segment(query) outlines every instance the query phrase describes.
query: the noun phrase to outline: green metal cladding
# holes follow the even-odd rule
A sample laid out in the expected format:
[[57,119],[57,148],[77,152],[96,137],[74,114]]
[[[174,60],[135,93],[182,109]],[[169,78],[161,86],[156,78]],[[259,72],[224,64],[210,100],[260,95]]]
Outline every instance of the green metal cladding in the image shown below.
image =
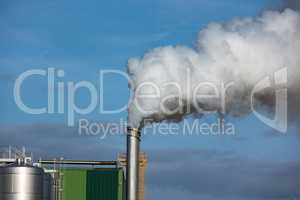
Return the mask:
[[125,200],[125,188],[123,170],[118,168],[100,168],[98,169],[65,169],[61,170],[61,173],[62,191],[60,192],[61,200]]
[[61,177],[61,190],[62,190],[60,194],[61,200],[86,200],[86,188],[87,182],[86,184],[87,178],[87,170],[79,169],[65,169],[60,172],[61,174],[60,179]]

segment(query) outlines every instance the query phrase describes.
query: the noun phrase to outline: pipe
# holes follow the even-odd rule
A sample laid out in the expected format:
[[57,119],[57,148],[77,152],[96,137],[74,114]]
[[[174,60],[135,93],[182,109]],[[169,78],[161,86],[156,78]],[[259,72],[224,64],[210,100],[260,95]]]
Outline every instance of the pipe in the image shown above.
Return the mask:
[[127,183],[127,200],[138,200],[138,184],[139,158],[140,138],[140,133],[139,129],[128,127],[127,130],[127,167],[126,171]]
[[12,158],[6,159],[5,158],[3,159],[0,158],[0,164],[11,164],[16,162],[16,159],[10,159]]
[[117,161],[96,161],[80,160],[39,160],[38,163],[43,164],[61,164],[78,165],[117,165]]

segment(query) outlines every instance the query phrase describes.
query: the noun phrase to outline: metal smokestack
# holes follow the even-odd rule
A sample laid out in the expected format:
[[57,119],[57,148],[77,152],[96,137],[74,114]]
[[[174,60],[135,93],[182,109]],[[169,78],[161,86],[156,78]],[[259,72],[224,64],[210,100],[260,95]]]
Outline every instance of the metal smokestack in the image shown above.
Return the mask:
[[127,175],[127,200],[138,200],[138,182],[139,164],[139,160],[140,140],[140,130],[136,128],[127,127],[127,167],[126,171]]

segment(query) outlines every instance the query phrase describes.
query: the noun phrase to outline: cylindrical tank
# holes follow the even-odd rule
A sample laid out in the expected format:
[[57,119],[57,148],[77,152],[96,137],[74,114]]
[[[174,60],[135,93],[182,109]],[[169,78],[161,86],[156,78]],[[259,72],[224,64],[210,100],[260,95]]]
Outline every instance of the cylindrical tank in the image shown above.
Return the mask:
[[0,167],[0,199],[3,200],[43,200],[43,177],[44,173],[43,169],[36,167],[25,165],[12,164],[4,167]]

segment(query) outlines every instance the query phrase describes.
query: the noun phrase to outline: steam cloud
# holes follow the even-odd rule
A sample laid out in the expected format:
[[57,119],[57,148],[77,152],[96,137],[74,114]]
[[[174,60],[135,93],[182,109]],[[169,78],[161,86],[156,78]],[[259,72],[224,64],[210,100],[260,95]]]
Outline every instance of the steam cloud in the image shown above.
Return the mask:
[[[215,110],[225,114],[242,115],[250,112],[250,96],[251,92],[258,82],[269,76],[273,78],[277,71],[286,68],[288,72],[287,82],[288,92],[289,116],[295,118],[299,115],[300,111],[297,105],[300,99],[299,69],[300,65],[300,13],[287,8],[284,12],[268,11],[261,16],[256,18],[235,19],[225,24],[212,23],[204,30],[200,31],[196,46],[192,48],[183,46],[168,46],[156,48],[148,52],[141,58],[131,58],[128,62],[128,74],[132,80],[129,85],[134,94],[129,107],[129,125],[136,127],[144,126],[144,120],[148,119],[151,121],[174,120],[178,121],[188,114],[200,114],[207,110]],[[276,87],[264,91],[255,99],[262,104],[269,106],[274,105],[274,95]],[[203,94],[212,95],[216,93],[210,85],[216,85],[219,89],[228,87],[225,94],[226,98],[224,103],[212,98],[203,98]],[[200,83],[207,83],[198,88],[196,98],[194,91]],[[157,89],[161,90],[159,96],[152,95],[157,93]],[[149,94],[153,96],[144,96]],[[233,85],[229,86],[232,81]]]

